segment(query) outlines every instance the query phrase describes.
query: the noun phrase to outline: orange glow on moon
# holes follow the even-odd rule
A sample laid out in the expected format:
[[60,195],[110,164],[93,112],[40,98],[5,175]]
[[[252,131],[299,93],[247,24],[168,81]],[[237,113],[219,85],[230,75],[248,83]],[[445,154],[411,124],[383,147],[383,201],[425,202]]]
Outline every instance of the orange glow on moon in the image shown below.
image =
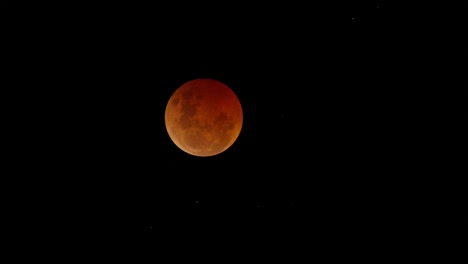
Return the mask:
[[175,145],[185,152],[195,156],[204,157],[213,156],[223,152],[227,149],[235,142],[239,135],[243,124],[243,114],[241,105],[237,97],[231,89],[221,82],[211,79],[196,79],[185,83],[174,92],[167,103],[165,114],[165,123],[168,134]]

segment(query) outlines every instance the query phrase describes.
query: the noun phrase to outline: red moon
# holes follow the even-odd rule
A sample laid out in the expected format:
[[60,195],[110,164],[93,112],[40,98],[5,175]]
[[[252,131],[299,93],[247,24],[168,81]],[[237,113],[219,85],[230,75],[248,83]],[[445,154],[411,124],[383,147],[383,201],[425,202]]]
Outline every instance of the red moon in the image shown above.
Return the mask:
[[235,142],[239,135],[243,124],[243,113],[241,105],[235,93],[226,85],[216,80],[210,79],[195,79],[185,83],[174,92],[167,103],[165,114],[165,123],[168,134],[175,145],[185,152],[192,155],[202,157],[213,156],[223,152],[227,149]]

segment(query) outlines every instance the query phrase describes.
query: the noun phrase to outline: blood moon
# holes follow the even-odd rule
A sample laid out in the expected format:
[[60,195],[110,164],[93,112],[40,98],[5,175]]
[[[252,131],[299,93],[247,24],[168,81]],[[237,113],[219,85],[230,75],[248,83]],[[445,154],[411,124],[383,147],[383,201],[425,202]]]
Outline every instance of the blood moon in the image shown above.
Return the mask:
[[176,90],[171,96],[167,104],[165,112],[165,123],[168,134],[177,147],[187,153],[195,156],[204,157],[213,156],[223,152],[227,149],[235,142],[239,135],[242,128],[243,120],[243,113],[241,105],[235,93],[227,86],[219,81],[211,79],[195,79],[185,83]]

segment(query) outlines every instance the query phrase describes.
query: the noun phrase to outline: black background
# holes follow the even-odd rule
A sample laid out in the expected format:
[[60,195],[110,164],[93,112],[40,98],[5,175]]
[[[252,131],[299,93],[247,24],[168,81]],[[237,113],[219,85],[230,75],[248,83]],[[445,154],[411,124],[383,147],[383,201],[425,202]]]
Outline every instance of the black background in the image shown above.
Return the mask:
[[[32,74],[18,77],[19,89],[34,107],[28,114],[30,129],[22,132],[29,141],[27,155],[34,161],[27,166],[37,176],[25,177],[37,194],[28,202],[38,206],[31,214],[37,223],[44,221],[64,241],[83,246],[85,250],[101,250],[99,245],[135,246],[144,258],[157,259],[160,254],[174,251],[177,257],[203,252],[250,251],[272,256],[272,252],[289,249],[334,257],[370,250],[379,253],[390,249],[383,244],[403,243],[399,233],[420,200],[412,195],[420,182],[417,167],[420,152],[429,147],[420,143],[424,138],[416,128],[423,112],[414,104],[417,93],[411,89],[414,79],[413,66],[422,62],[411,50],[413,30],[402,25],[386,5],[378,1],[348,3],[256,4],[223,3],[218,5],[175,3],[167,5],[142,2],[76,3],[52,3],[24,7],[35,15],[25,21],[18,19],[13,22],[23,24],[25,31],[15,33],[26,37],[16,47],[23,51],[16,62]],[[238,96],[244,110],[244,123],[240,136],[231,148],[218,156],[203,158],[188,155],[174,146],[165,129],[164,110],[170,96],[181,84],[196,78],[212,78],[227,84]]]

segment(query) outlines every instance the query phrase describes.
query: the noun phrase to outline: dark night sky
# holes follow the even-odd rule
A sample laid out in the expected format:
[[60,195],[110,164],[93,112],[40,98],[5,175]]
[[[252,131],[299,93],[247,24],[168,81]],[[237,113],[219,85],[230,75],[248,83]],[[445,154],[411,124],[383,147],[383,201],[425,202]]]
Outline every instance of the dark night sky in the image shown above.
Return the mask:
[[[34,83],[43,83],[31,93],[31,99],[44,98],[40,113],[32,113],[38,138],[46,135],[32,154],[42,156],[36,168],[49,171],[36,183],[47,186],[50,211],[57,215],[53,223],[67,230],[62,237],[132,237],[141,243],[144,254],[152,254],[154,248],[174,249],[184,245],[199,245],[198,237],[206,237],[218,241],[244,239],[246,244],[259,247],[282,237],[295,240],[307,238],[317,251],[331,251],[335,247],[371,246],[396,230],[401,218],[394,213],[413,184],[400,170],[413,161],[411,155],[417,147],[407,127],[414,124],[412,116],[401,118],[403,109],[410,108],[409,92],[400,86],[413,62],[410,55],[402,63],[401,42],[411,32],[397,31],[396,19],[382,1],[332,3],[295,5],[257,5],[223,4],[210,9],[198,4],[161,6],[155,4],[114,2],[104,5],[56,4],[44,7],[29,28],[34,45],[31,52]],[[196,78],[212,78],[227,84],[237,95],[244,110],[244,125],[239,137],[232,147],[220,155],[208,158],[198,158],[182,152],[170,140],[164,126],[164,110],[170,96],[181,84]]]

